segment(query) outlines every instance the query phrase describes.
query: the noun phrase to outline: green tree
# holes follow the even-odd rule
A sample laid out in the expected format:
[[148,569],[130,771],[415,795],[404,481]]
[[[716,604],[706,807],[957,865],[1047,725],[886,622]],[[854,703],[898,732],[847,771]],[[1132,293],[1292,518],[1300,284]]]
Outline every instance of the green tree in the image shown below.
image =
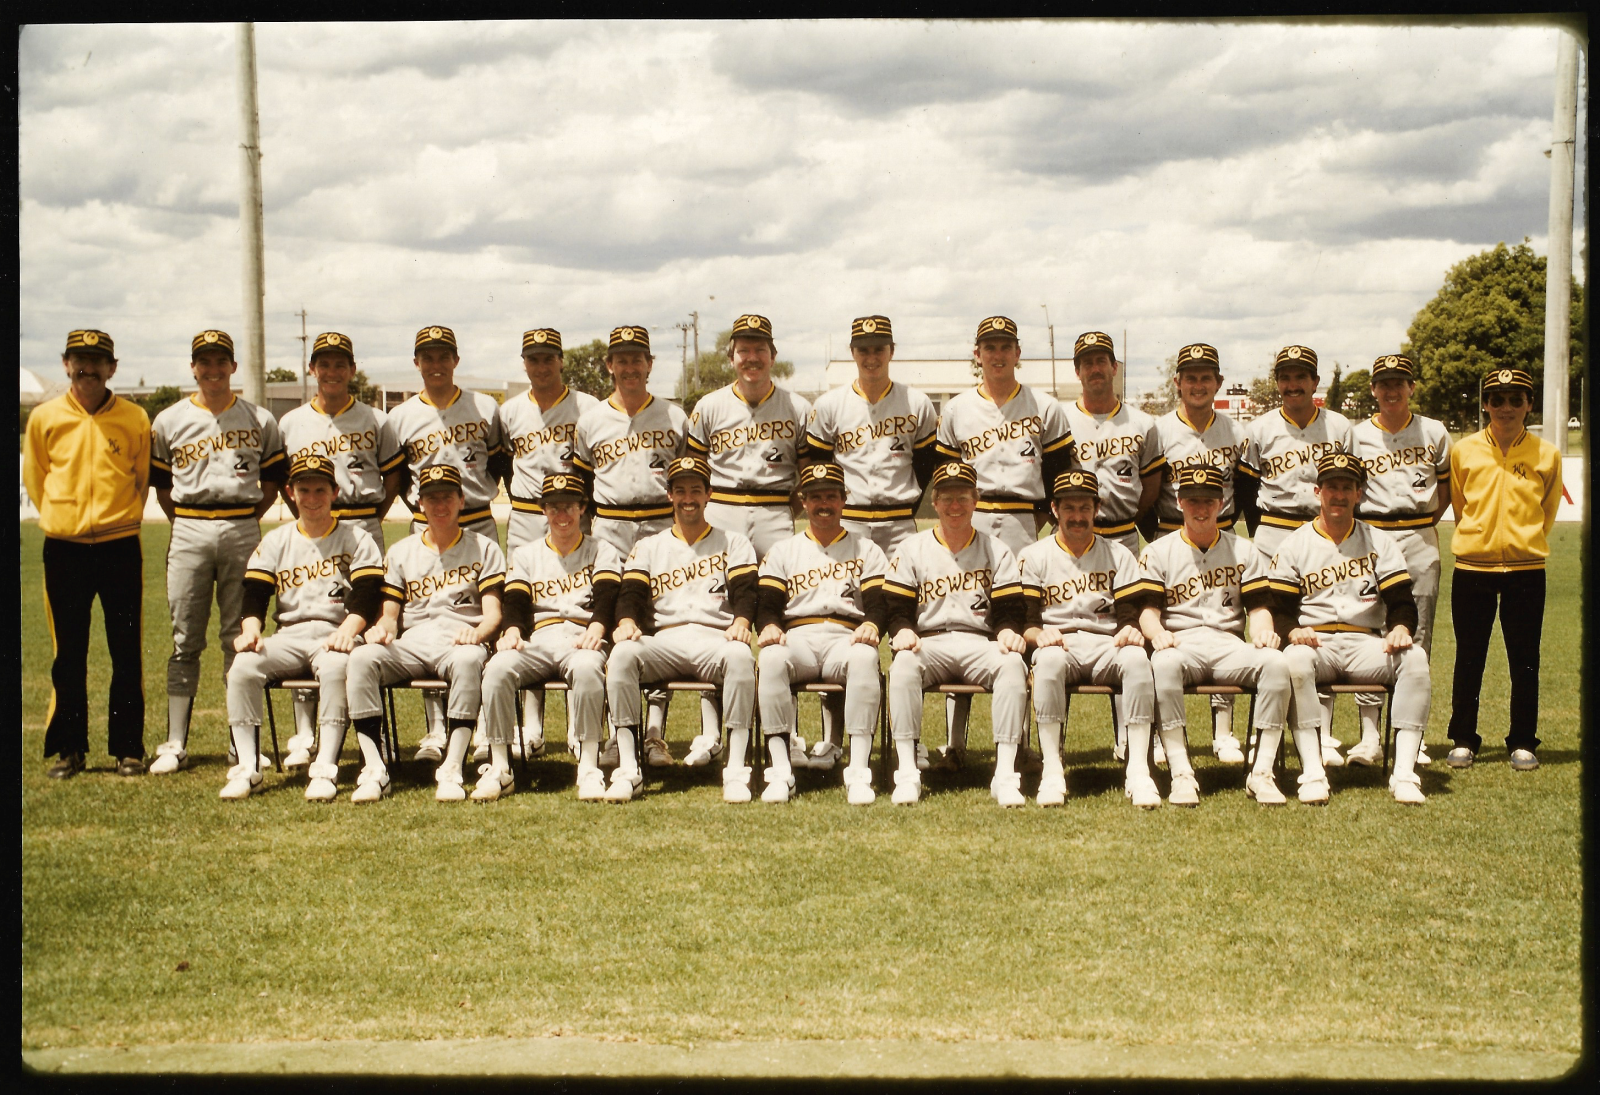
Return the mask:
[[[1451,267],[1438,294],[1414,316],[1402,350],[1417,363],[1419,375],[1415,401],[1420,412],[1441,419],[1450,430],[1471,429],[1477,427],[1480,377],[1492,367],[1517,367],[1531,373],[1536,391],[1542,393],[1545,313],[1546,259],[1534,253],[1526,240],[1510,249],[1502,242]],[[1582,339],[1586,296],[1574,278],[1572,291],[1570,361],[1570,398],[1577,407],[1583,370]]]
[[1283,401],[1274,378],[1270,373],[1266,376],[1254,379],[1249,385],[1249,398],[1254,404],[1258,414],[1280,406]]
[[1346,388],[1342,373],[1342,366],[1335,361],[1331,380],[1323,403],[1328,410],[1341,413],[1346,397]]
[[293,371],[282,367],[276,367],[267,371],[265,379],[268,383],[291,382],[297,381],[301,378]]
[[1356,421],[1369,417],[1377,411],[1377,402],[1371,394],[1371,375],[1369,369],[1358,369],[1343,376],[1343,402],[1340,411],[1349,419]]
[[151,394],[134,400],[144,408],[152,422],[159,412],[183,399],[182,391],[177,387],[170,385],[163,385],[158,387]]
[[604,365],[606,344],[597,338],[585,345],[568,348],[563,353],[562,381],[570,388],[603,399],[609,395],[613,386]]
[[[728,348],[732,332],[731,327],[719,333],[714,350],[701,352],[697,360],[682,371],[675,390],[675,397],[686,412],[692,412],[695,405],[703,396],[732,382],[734,378],[732,363],[728,355]],[[780,359],[774,362],[771,375],[775,380],[793,376],[794,368],[792,361]]]
[[381,394],[377,386],[373,384],[363,371],[357,368],[349,384],[349,391],[352,396],[359,401],[374,406],[381,406]]
[[1179,399],[1175,381],[1177,358],[1175,354],[1165,359],[1156,388],[1142,399],[1140,406],[1144,412],[1153,416],[1158,416],[1168,412],[1178,405]]

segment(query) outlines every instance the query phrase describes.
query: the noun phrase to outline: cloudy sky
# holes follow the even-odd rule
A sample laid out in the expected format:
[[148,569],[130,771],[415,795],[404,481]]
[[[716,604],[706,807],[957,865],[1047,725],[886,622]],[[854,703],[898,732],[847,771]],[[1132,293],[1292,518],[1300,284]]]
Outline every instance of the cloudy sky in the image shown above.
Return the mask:
[[[1082,330],[1127,331],[1132,390],[1150,382],[1163,359],[1190,340],[1216,343],[1230,379],[1263,374],[1276,347],[1297,341],[1353,368],[1395,348],[1452,263],[1501,240],[1545,247],[1556,29],[1535,25],[1404,26],[1170,22],[630,22],[259,25],[257,31],[265,209],[267,365],[299,368],[301,306],[311,329],[345,331],[370,375],[409,368],[413,331],[427,322],[454,326],[470,374],[515,370],[521,331],[554,325],[571,346],[629,322],[652,327],[663,392],[677,375],[679,323],[699,310],[703,346],[743,310],[767,314],[803,388],[819,386],[827,354],[844,357],[851,317],[880,312],[894,319],[899,358],[965,355],[978,319],[999,312],[1017,319],[1027,357],[1047,354],[1045,305],[1061,351]],[[221,25],[27,27],[20,36],[20,361],[53,376],[67,329],[95,325],[116,337],[125,383],[184,379],[190,336],[208,325],[242,333],[235,28]]]

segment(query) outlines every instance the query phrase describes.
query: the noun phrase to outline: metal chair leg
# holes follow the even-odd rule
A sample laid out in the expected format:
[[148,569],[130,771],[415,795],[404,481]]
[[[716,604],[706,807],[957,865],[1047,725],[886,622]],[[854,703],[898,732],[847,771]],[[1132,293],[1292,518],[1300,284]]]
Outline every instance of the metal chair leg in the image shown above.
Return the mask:
[[[275,760],[278,754],[277,739],[275,723],[275,715],[272,698],[273,688],[268,687],[264,689],[264,699],[270,736],[273,746]],[[282,771],[281,761],[278,765],[279,771]]]

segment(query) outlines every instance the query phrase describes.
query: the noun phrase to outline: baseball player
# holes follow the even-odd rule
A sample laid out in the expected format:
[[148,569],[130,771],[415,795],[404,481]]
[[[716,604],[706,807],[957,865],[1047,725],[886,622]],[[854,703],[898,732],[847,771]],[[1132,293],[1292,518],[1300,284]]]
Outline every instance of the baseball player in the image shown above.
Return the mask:
[[[1142,576],[1162,591],[1149,597],[1140,613],[1140,628],[1150,643],[1159,731],[1172,777],[1169,804],[1198,805],[1198,784],[1187,756],[1184,686],[1206,682],[1256,688],[1255,721],[1258,744],[1256,770],[1247,780],[1259,802],[1284,801],[1273,784],[1272,767],[1283,734],[1290,697],[1290,676],[1271,618],[1272,595],[1267,581],[1267,565],[1252,545],[1220,527],[1219,516],[1227,493],[1223,471],[1202,461],[1179,470],[1177,492],[1184,521],[1182,528],[1147,545],[1139,561]],[[1244,640],[1247,612],[1253,623],[1254,642]]]
[[[640,721],[640,684],[680,676],[719,684],[727,723],[728,757],[723,776],[724,802],[749,802],[750,767],[745,764],[755,693],[755,667],[749,644],[756,603],[757,562],[753,547],[743,535],[709,526],[705,519],[712,473],[705,459],[691,455],[674,460],[666,473],[675,522],[670,529],[639,541],[625,563],[614,634],[615,645],[607,667],[607,690],[619,746],[619,763],[606,794],[607,801],[626,802],[643,786],[634,744]],[[721,750],[720,735],[696,737],[685,763],[695,767],[708,763]]]
[[1431,689],[1428,654],[1411,639],[1418,619],[1411,578],[1402,551],[1389,534],[1354,518],[1367,476],[1362,460],[1347,451],[1324,452],[1315,465],[1319,515],[1281,540],[1270,566],[1269,583],[1276,597],[1275,631],[1290,640],[1285,650],[1292,682],[1296,725],[1294,733],[1301,755],[1300,802],[1325,805],[1329,796],[1328,783],[1311,740],[1321,725],[1313,703],[1316,684],[1340,680],[1394,683],[1395,764],[1389,787],[1397,803],[1420,804],[1425,801],[1414,766],[1430,711]]
[[[356,371],[352,340],[340,332],[325,332],[315,336],[308,366],[318,388],[310,402],[285,413],[279,424],[289,462],[311,454],[329,459],[337,477],[337,496],[331,513],[345,524],[360,524],[382,552],[384,544],[382,521],[404,484],[405,455],[394,437],[384,411],[356,399],[349,390]],[[316,743],[318,696],[310,691],[296,691],[294,698],[296,734],[286,743],[285,772],[293,772],[306,767]],[[291,512],[299,516],[292,490],[285,484],[282,494]]]
[[[333,512],[341,488],[335,459],[309,452],[291,461],[288,483],[300,517],[267,533],[249,559],[244,576],[242,632],[233,642],[236,655],[227,677],[227,711],[238,764],[229,770],[221,798],[246,799],[263,785],[257,762],[264,684],[309,671],[316,677],[321,744],[306,792],[309,801],[333,801],[346,725],[346,674],[348,658],[366,627],[377,618],[384,570],[382,551],[360,523],[341,521]],[[275,631],[269,638],[263,635],[267,602],[276,596]]]
[[[886,621],[883,583],[888,559],[873,540],[840,524],[847,497],[845,474],[838,464],[817,463],[803,470],[799,488],[808,520],[808,530],[777,543],[760,565],[756,622],[759,653],[758,691],[762,726],[769,738],[786,738],[796,730],[796,704],[791,685],[820,679],[845,684],[843,723],[850,742],[850,762],[843,775],[850,805],[868,805],[876,798],[871,785],[870,757],[872,738],[881,707],[878,646]],[[769,750],[773,765],[766,770],[763,802],[787,802],[794,783],[786,740]]]
[[950,682],[977,684],[992,692],[992,721],[997,758],[990,794],[1004,808],[1023,804],[1016,756],[1025,731],[1027,675],[1024,661],[1022,586],[1016,560],[1002,541],[975,528],[972,518],[979,499],[977,472],[970,464],[955,460],[937,467],[931,482],[933,505],[940,524],[905,540],[892,557],[884,584],[893,658],[889,675],[890,723],[898,760],[892,803],[906,805],[918,802],[922,785],[914,747],[921,734],[924,688]]
[[42,553],[45,609],[54,649],[44,755],[60,758],[46,772],[53,779],[69,779],[84,769],[88,743],[87,671],[92,605],[97,595],[101,602],[111,673],[107,710],[108,746],[120,776],[144,775],[142,653],[143,560],[140,531],[149,478],[151,426],[143,408],[106,388],[117,369],[113,339],[102,330],[80,329],[69,332],[61,359],[70,390],[39,405],[28,415],[22,455],[23,486],[37,509],[44,542]]
[[1139,573],[1137,560],[1120,542],[1095,533],[1103,490],[1093,471],[1073,470],[1058,475],[1053,484],[1053,508],[1058,533],[1025,549],[1019,562],[1026,609],[1024,638],[1033,651],[1033,694],[1044,764],[1037,800],[1040,806],[1061,806],[1067,794],[1061,747],[1067,708],[1065,687],[1084,679],[1096,684],[1120,684],[1123,704],[1119,710],[1127,729],[1125,794],[1138,808],[1158,808],[1162,800],[1149,770],[1154,703],[1153,680],[1137,618],[1144,596],[1157,588]]
[[[553,328],[538,328],[523,333],[521,358],[530,386],[526,397],[512,397],[499,407],[505,442],[511,454],[512,470],[508,491],[512,508],[508,521],[506,551],[509,556],[523,545],[541,540],[548,528],[542,510],[540,488],[545,477],[552,474],[574,474],[574,438],[577,419],[600,401],[587,393],[571,391],[562,381],[563,354],[561,333]],[[544,753],[543,719],[544,691],[540,690],[525,694],[523,738],[525,757],[530,759]]]
[[[411,534],[419,534],[426,523],[417,489],[421,472],[428,467],[450,464],[460,476],[464,504],[459,523],[498,543],[498,530],[490,507],[510,469],[498,404],[489,395],[461,390],[453,379],[460,360],[455,334],[446,326],[426,326],[416,333],[413,362],[421,375],[423,391],[401,403],[388,418],[395,438],[403,449],[410,485],[404,498],[412,514]],[[445,714],[440,700],[431,694],[423,697],[428,729],[414,759],[438,762],[446,741]]]
[[[678,404],[651,396],[647,386],[653,364],[648,329],[639,325],[624,325],[611,330],[605,364],[615,387],[610,397],[582,414],[575,428],[573,462],[594,505],[592,535],[611,544],[625,560],[639,540],[671,528],[673,510],[667,494],[666,471],[671,462],[686,452],[687,417]],[[671,767],[675,762],[663,738],[668,694],[658,689],[649,693],[643,749],[646,766]],[[616,766],[619,756],[614,736],[600,757],[602,766]]]
[[[419,470],[413,496],[427,522],[423,531],[396,542],[386,556],[380,617],[364,634],[365,642],[351,654],[347,672],[348,707],[365,763],[350,801],[372,803],[390,794],[390,779],[379,745],[382,716],[381,686],[423,676],[440,677],[448,682],[448,748],[435,774],[437,802],[465,800],[463,764],[481,704],[481,680],[488,653],[486,643],[499,631],[506,561],[495,541],[460,524],[465,502],[461,473],[452,465],[435,463]],[[502,743],[491,746],[491,761],[502,792],[510,789],[509,747]]]
[[[1413,639],[1431,657],[1432,632],[1442,568],[1436,525],[1450,505],[1450,435],[1440,421],[1411,413],[1409,403],[1415,388],[1415,365],[1407,356],[1395,354],[1377,358],[1371,372],[1371,392],[1378,405],[1378,413],[1353,425],[1353,453],[1363,459],[1368,473],[1365,492],[1356,515],[1366,523],[1389,533],[1405,556],[1419,615]],[[1381,694],[1356,696],[1362,738],[1346,754],[1347,763],[1365,766],[1381,764],[1380,721],[1383,698]],[[1425,750],[1419,747],[1418,766],[1430,763]]]
[[[1247,451],[1239,465],[1235,485],[1235,500],[1258,551],[1269,561],[1287,535],[1317,516],[1318,508],[1314,487],[1318,459],[1332,451],[1353,452],[1352,425],[1340,413],[1317,407],[1314,397],[1318,381],[1318,357],[1310,347],[1292,345],[1281,348],[1275,358],[1273,375],[1282,400],[1281,409],[1258,416],[1246,425]],[[1321,744],[1323,764],[1330,767],[1343,766],[1344,758],[1332,733],[1332,695],[1323,697]]]
[[[1216,522],[1219,528],[1232,531],[1237,517],[1234,495],[1235,472],[1243,458],[1247,441],[1244,427],[1230,415],[1215,411],[1215,398],[1223,380],[1217,349],[1209,344],[1200,343],[1183,346],[1176,356],[1174,381],[1181,405],[1156,419],[1157,435],[1166,464],[1155,508],[1147,513],[1140,529],[1148,542],[1184,526],[1184,518],[1177,495],[1177,477],[1182,469],[1203,464],[1215,468],[1221,474],[1223,494]],[[1210,700],[1213,718],[1212,749],[1218,761],[1225,765],[1242,765],[1245,759],[1233,729],[1234,702],[1232,696],[1215,696]]]
[[[504,629],[483,676],[484,716],[490,748],[509,747],[514,723],[514,699],[517,688],[559,677],[567,682],[575,732],[579,740],[577,786],[580,801],[598,801],[605,796],[605,781],[598,764],[605,697],[605,645],[612,629],[623,561],[612,545],[580,531],[586,499],[578,476],[559,472],[543,477],[537,494],[548,534],[518,547],[512,552],[504,596]],[[511,771],[486,764],[472,798],[491,801],[511,787]]]
[[153,423],[150,482],[172,527],[167,559],[167,591],[173,631],[173,652],[168,664],[168,739],[158,747],[150,772],[168,774],[188,765],[187,739],[214,588],[219,617],[225,677],[235,657],[234,641],[240,634],[244,575],[248,559],[260,540],[259,519],[271,506],[288,467],[278,425],[269,412],[232,394],[230,380],[237,367],[230,335],[210,328],[192,339],[191,370],[199,391],[160,412]]
[[[978,386],[949,400],[937,428],[936,446],[942,460],[963,460],[976,470],[979,495],[973,526],[1003,543],[1014,557],[1035,540],[1049,514],[1048,485],[1071,464],[1075,444],[1065,411],[1058,401],[1016,381],[1021,352],[1016,323],[1004,316],[991,316],[977,326],[973,356],[982,373]],[[938,767],[952,770],[961,764],[971,697],[960,696],[945,705],[951,732]],[[1032,771],[1038,762],[1023,745],[1023,769]]]

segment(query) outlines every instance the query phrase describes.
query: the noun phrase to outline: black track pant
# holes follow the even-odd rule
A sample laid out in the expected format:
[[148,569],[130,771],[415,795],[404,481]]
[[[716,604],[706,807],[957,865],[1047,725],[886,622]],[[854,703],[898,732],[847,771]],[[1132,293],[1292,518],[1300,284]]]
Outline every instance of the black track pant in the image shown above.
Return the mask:
[[140,537],[131,536],[96,544],[84,544],[46,537],[43,552],[46,609],[54,648],[51,703],[44,747],[46,757],[88,752],[87,665],[92,602],[97,595],[101,599],[108,649],[112,664],[108,716],[109,753],[115,757],[143,757],[144,701],[142,674],[142,608],[143,574]]
[[1510,683],[1510,717],[1506,745],[1508,750],[1537,749],[1540,650],[1546,593],[1545,569],[1502,573],[1480,572],[1457,568],[1453,570],[1452,607],[1456,648],[1449,736],[1454,744],[1479,751],[1483,741],[1477,731],[1481,687],[1497,606],[1508,660]]

